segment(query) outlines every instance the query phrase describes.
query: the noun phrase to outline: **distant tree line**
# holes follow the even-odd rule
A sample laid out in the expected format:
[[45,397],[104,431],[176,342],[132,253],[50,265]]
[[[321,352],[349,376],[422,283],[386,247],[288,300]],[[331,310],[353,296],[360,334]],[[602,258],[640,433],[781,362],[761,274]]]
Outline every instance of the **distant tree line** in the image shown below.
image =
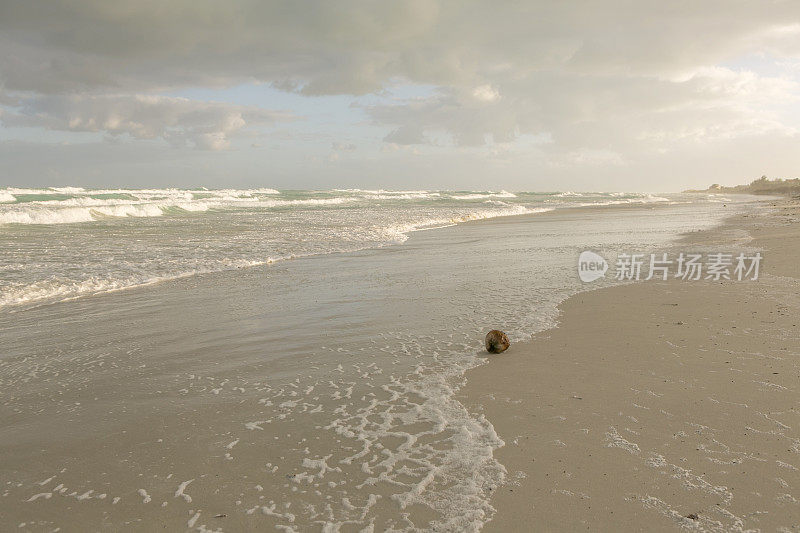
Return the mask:
[[703,191],[695,190],[685,191],[688,192],[709,192],[732,193],[754,194],[767,195],[800,195],[800,178],[786,179],[769,179],[765,176],[761,176],[760,178],[753,181],[750,184],[731,187],[726,187],[719,184],[713,184],[707,189]]

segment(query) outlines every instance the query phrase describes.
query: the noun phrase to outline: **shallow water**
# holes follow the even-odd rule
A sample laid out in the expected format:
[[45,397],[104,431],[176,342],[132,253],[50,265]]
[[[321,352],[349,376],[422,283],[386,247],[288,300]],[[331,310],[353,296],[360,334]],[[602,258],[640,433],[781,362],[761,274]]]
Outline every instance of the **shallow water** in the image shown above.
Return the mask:
[[[667,245],[679,233],[713,225],[745,203],[722,205],[704,200],[700,202],[558,210],[539,214],[500,218],[411,233],[407,242],[340,253],[327,253],[238,270],[205,273],[128,290],[21,308],[13,306],[0,316],[0,385],[3,389],[0,449],[3,530],[24,523],[23,529],[81,531],[124,526],[237,530],[275,526],[288,530],[477,530],[493,514],[488,498],[506,474],[491,452],[502,444],[489,421],[468,412],[453,396],[467,369],[482,362],[480,341],[488,328],[501,327],[516,342],[555,323],[557,303],[583,288],[574,270],[579,251],[645,251]],[[79,230],[87,233],[103,222],[89,223]],[[14,227],[18,233],[39,226]]]

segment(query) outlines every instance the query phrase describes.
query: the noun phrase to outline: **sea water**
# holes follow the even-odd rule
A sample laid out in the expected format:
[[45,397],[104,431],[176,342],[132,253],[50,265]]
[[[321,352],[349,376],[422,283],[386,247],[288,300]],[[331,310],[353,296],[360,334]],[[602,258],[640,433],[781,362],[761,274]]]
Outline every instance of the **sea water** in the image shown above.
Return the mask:
[[605,194],[477,192],[336,190],[332,191],[220,190],[87,190],[72,187],[53,189],[0,188],[0,308],[115,290],[199,273],[241,268],[299,257],[384,246],[404,242],[411,231],[447,225],[469,220],[536,212],[578,205],[634,204],[671,201],[664,197],[645,194]]

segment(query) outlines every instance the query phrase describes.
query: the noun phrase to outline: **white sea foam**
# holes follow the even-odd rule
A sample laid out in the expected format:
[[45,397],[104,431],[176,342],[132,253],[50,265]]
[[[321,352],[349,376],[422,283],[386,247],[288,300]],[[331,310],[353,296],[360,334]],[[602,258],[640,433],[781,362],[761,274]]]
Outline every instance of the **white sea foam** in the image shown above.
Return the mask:
[[[57,208],[38,206],[26,206],[0,212],[0,224],[61,224],[98,221],[112,217],[154,217],[163,216],[166,209],[175,208],[187,211],[207,211],[210,204],[203,202],[178,202],[158,204],[150,203],[106,203],[98,203],[92,207],[63,207]],[[90,205],[94,202],[90,199],[85,201]]]
[[369,194],[362,196],[367,199],[378,200],[400,200],[423,199],[435,198],[441,195],[438,193],[418,192],[408,192],[408,193],[376,194]]
[[630,198],[622,198],[614,200],[604,200],[592,202],[584,202],[577,204],[572,205],[583,207],[606,206],[636,204],[667,203],[671,201],[668,198],[650,195],[649,194]]
[[0,212],[0,224],[49,224],[72,223],[93,221],[94,219],[91,214],[91,210],[87,208],[75,208],[71,209],[54,210],[44,209],[30,210],[32,209],[18,209],[2,212]]
[[359,193],[374,195],[380,194],[383,195],[430,195],[437,196],[441,194],[435,191],[419,190],[391,190],[379,189],[375,190],[357,189],[333,189],[334,192]]
[[499,192],[476,193],[462,194],[454,194],[450,195],[451,198],[459,200],[471,200],[475,199],[496,198],[516,198],[518,195],[505,191],[501,191]]
[[160,217],[170,210],[177,210],[191,212],[202,212],[211,209],[242,208],[266,208],[332,206],[358,202],[357,198],[338,197],[328,198],[284,199],[261,199],[256,197],[227,195],[194,199],[191,193],[182,192],[165,198],[154,198],[149,195],[141,199],[98,198],[85,196],[61,199],[36,200],[10,206],[0,211],[0,224],[62,224],[99,221],[111,217]]
[[10,192],[4,191],[0,191],[0,203],[7,203],[14,202],[16,201],[16,197],[12,194]]
[[472,212],[449,218],[433,218],[407,224],[397,225],[388,227],[384,230],[391,240],[398,242],[405,242],[408,238],[408,234],[412,232],[446,227],[466,222],[509,216],[528,214],[541,213],[551,211],[555,208],[541,208],[531,209],[524,206],[514,206],[506,209],[490,209]]
[[263,260],[235,260],[223,259],[218,261],[215,268],[200,268],[161,275],[155,275],[149,276],[144,274],[125,277],[105,279],[92,277],[81,281],[77,281],[55,277],[21,286],[4,287],[0,294],[0,308],[8,306],[44,301],[62,301],[76,298],[81,296],[114,292],[202,274],[265,265],[294,258],[293,255],[283,257],[269,257]]
[[670,201],[666,198],[646,193],[636,193],[614,192],[607,193],[595,192],[581,192],[565,191],[553,195],[554,198],[563,198],[568,199],[575,198],[592,199],[580,205],[614,205],[628,203],[646,203]]
[[13,187],[9,187],[4,190],[12,194],[34,194],[53,193],[54,191],[50,189],[34,189]]
[[[363,354],[381,354],[380,359],[364,359],[352,353],[346,364],[336,364],[334,355],[314,360],[328,369],[312,382],[300,377],[289,385],[265,390],[257,414],[269,417],[271,433],[243,430],[235,436],[250,445],[281,435],[292,435],[301,427],[308,427],[308,416],[324,417],[326,423],[315,428],[330,433],[329,438],[304,440],[297,450],[286,449],[280,468],[291,482],[287,485],[273,484],[266,489],[271,492],[266,508],[259,493],[245,506],[247,514],[263,513],[280,522],[275,527],[317,523],[321,531],[362,530],[374,525],[383,530],[421,530],[477,532],[494,514],[489,497],[506,477],[505,468],[494,458],[494,451],[504,444],[488,420],[467,410],[454,394],[463,382],[464,371],[481,363],[471,346],[417,335],[393,334],[362,346]],[[419,506],[431,509],[431,523],[414,516],[408,522],[390,517],[388,522],[377,522],[373,509],[384,498],[392,499],[401,512]],[[264,420],[245,423],[246,429],[263,429]],[[320,396],[349,399],[332,405],[322,400]],[[325,444],[333,439],[338,443],[334,448]],[[387,488],[391,496],[379,496]]]
[[50,188],[53,190],[62,193],[81,193],[85,192],[85,189],[81,187],[72,187],[66,186],[68,187],[56,187]]
[[285,200],[265,200],[259,203],[261,206],[268,207],[299,206],[314,206],[337,205],[356,202],[358,199],[343,197],[335,197],[331,198],[315,198],[307,199]]

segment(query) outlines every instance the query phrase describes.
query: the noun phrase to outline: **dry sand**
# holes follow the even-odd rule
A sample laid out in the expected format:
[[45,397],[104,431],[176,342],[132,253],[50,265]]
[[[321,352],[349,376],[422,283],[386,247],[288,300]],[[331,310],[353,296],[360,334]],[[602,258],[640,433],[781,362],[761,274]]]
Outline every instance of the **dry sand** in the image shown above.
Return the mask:
[[499,488],[492,502],[498,513],[483,531],[578,530],[626,530],[669,531],[678,529],[800,531],[800,279],[800,202],[788,200],[766,205],[757,215],[733,218],[721,228],[688,236],[674,250],[735,251],[760,247],[765,257],[759,281],[650,281],[581,293],[561,305],[560,327],[537,334],[531,342],[517,344],[470,373],[461,400],[486,415],[506,444],[496,454],[507,468],[509,483]]

